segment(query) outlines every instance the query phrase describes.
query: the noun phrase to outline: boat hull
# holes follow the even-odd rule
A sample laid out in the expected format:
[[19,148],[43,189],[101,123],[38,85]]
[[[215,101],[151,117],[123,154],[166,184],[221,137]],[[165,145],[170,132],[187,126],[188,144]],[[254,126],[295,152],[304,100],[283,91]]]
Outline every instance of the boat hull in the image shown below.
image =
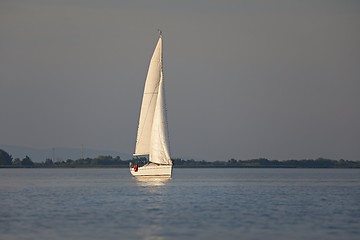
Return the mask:
[[154,176],[159,177],[171,177],[172,173],[172,165],[162,165],[152,164],[148,164],[143,166],[137,168],[137,170],[135,166],[134,167],[130,167],[130,173],[134,176],[146,176],[150,177]]

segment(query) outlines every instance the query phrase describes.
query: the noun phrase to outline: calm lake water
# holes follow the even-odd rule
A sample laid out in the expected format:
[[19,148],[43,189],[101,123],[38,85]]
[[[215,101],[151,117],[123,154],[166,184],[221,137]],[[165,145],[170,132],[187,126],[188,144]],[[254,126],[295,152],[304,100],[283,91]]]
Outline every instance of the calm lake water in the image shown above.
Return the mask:
[[174,169],[173,178],[166,181],[140,181],[130,176],[128,169],[0,169],[0,239],[179,239],[237,239],[337,239],[360,239],[360,170],[352,169]]

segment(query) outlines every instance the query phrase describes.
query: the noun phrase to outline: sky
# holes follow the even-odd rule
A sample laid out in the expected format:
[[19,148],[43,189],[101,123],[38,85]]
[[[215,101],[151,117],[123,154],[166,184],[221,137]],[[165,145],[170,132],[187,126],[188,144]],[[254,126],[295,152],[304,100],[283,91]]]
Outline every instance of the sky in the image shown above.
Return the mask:
[[109,0],[0,0],[0,143],[38,148],[67,147],[71,148],[82,147],[133,153],[144,82],[150,58],[158,37],[158,27],[163,31],[164,78],[165,78],[171,151],[173,158],[216,160],[265,158],[281,160],[319,158],[360,160],[360,1],[305,0],[301,1],[283,0],[207,0],[137,0],[131,1]]

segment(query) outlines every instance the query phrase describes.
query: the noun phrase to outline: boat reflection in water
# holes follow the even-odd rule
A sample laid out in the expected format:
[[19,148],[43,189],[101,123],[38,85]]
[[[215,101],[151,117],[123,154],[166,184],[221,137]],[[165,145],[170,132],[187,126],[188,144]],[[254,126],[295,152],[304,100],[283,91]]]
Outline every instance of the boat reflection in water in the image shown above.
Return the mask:
[[[141,211],[137,211],[137,214],[132,214],[136,219],[140,218],[135,222],[142,223],[146,222],[146,227],[137,227],[135,232],[133,236],[134,239],[153,240],[161,240],[168,239],[163,236],[167,232],[166,225],[163,224],[168,217],[166,216],[167,212],[166,208],[168,199],[167,197],[170,184],[171,177],[147,176],[136,176],[138,177],[133,177],[133,181],[135,181],[137,186],[137,190],[136,201],[138,202],[138,206],[140,206]],[[140,223],[138,226],[142,226]]]
[[165,186],[168,181],[172,178],[168,176],[164,177],[153,177],[139,176],[134,178],[136,182],[139,186],[146,187],[152,187]]

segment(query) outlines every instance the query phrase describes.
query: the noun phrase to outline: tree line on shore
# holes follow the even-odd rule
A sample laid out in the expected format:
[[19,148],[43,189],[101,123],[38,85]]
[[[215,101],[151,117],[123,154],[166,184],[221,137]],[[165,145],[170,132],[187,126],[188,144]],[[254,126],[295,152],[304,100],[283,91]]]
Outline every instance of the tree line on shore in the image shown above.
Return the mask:
[[[226,161],[216,161],[212,162],[203,160],[198,161],[193,159],[187,160],[177,158],[172,160],[175,168],[213,168],[217,167],[228,168],[360,168],[360,161],[354,161],[341,159],[339,160],[335,160],[322,158],[297,160],[286,160],[282,161],[276,160],[269,160],[265,158],[246,160],[231,159]],[[121,168],[128,167],[130,162],[136,161],[142,163],[146,161],[146,158],[141,158],[126,160],[122,160],[119,156],[115,157],[109,156],[100,156],[93,158],[82,158],[74,160],[68,159],[65,161],[54,161],[51,159],[47,159],[43,162],[39,163],[37,162],[33,162],[29,156],[26,156],[22,159],[17,158],[13,159],[13,157],[4,150],[0,149],[0,167],[16,168],[19,167],[47,168],[66,167],[72,168],[79,167],[117,167]]]

